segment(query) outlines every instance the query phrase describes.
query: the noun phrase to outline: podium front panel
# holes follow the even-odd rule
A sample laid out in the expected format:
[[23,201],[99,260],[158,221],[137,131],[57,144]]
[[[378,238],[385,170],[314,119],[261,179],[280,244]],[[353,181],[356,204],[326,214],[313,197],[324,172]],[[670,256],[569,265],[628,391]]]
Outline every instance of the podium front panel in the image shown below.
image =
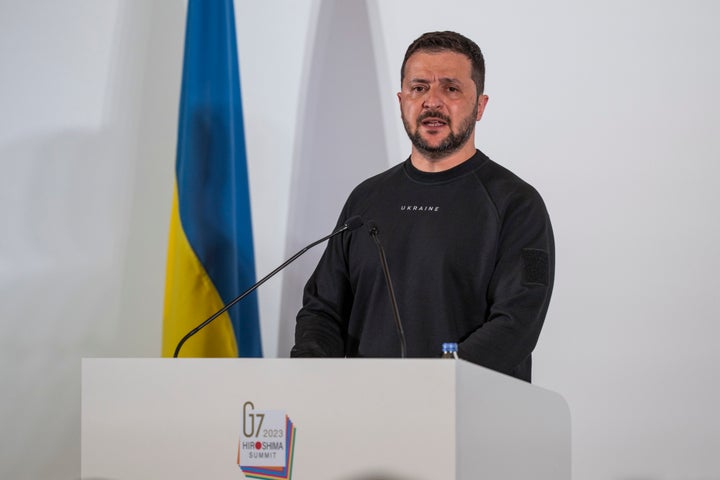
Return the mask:
[[296,428],[293,451],[292,478],[319,480],[428,480],[455,478],[455,415],[455,362],[430,360],[303,359],[84,359],[82,365],[82,478],[123,479],[242,479],[247,477],[238,465],[238,447],[243,435],[243,407],[250,401],[254,409],[284,412]]

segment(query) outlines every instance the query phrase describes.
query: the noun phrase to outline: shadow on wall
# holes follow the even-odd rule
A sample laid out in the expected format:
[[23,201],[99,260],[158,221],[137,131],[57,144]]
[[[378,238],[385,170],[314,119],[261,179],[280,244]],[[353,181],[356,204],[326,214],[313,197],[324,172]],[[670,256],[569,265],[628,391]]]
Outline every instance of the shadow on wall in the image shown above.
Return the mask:
[[[4,438],[13,438],[0,449],[0,478],[27,479],[79,478],[80,467],[80,358],[84,356],[135,356],[159,353],[164,263],[170,205],[185,12],[183,2],[173,6],[133,0],[118,7],[113,51],[108,62],[110,69],[104,106],[97,105],[96,115],[83,120],[91,124],[85,128],[57,128],[49,133],[15,138],[0,147],[0,320],[5,334],[0,337],[0,376],[3,380],[3,400],[0,404],[0,419]],[[48,95],[66,95],[61,83]],[[43,103],[37,102],[35,115],[42,115]],[[2,119],[12,121],[12,110]],[[85,77],[68,76],[81,82]]]
[[[6,437],[15,439],[0,450],[1,478],[53,478],[52,471],[76,472],[80,441],[79,421],[81,357],[106,354],[114,342],[117,328],[117,306],[122,269],[122,256],[128,213],[127,199],[132,167],[118,158],[120,154],[111,131],[69,130],[48,136],[31,137],[7,146],[0,151],[3,174],[0,178],[0,212],[4,234],[0,236],[0,325],[7,334],[0,338],[0,372],[6,394],[0,408],[0,419]],[[37,458],[38,450],[46,453]]]
[[[30,332],[28,350],[39,356],[45,343],[68,352],[75,352],[83,344],[77,340],[90,335],[97,344],[103,323],[93,316],[99,313],[92,305],[101,302],[109,310],[103,317],[112,317],[112,310],[116,305],[104,296],[95,297],[92,293],[117,289],[129,214],[129,204],[133,168],[131,163],[121,159],[117,143],[110,131],[68,131],[45,137],[33,137],[0,150],[3,174],[0,178],[0,216],[5,234],[0,236],[0,304],[2,308],[1,322],[33,318],[33,323],[25,327]],[[14,348],[21,348],[16,337],[12,339]],[[54,280],[47,288],[41,288],[47,280]],[[112,341],[112,332],[108,332],[107,343]],[[87,314],[93,314],[92,318],[82,318]],[[6,336],[2,343],[12,340]]]
[[124,210],[132,168],[115,154],[119,148],[109,132],[71,130],[46,137],[33,137],[7,147],[1,152],[3,176],[0,180],[0,215],[4,223],[4,229],[9,235],[0,236],[0,252],[11,262],[4,265],[18,268],[12,273],[19,274],[43,263],[55,266],[72,261],[82,263],[92,256],[110,256],[117,242],[118,231],[121,227],[116,221]]
[[[383,107],[377,64],[383,63],[380,39],[373,40],[373,12],[368,5],[371,0],[325,0],[319,3],[314,28],[307,45],[297,127],[287,226],[286,257],[290,256],[323,232],[329,232],[338,221],[343,204],[354,187],[364,180],[389,168],[386,129],[381,126]],[[284,271],[277,350],[279,357],[287,357],[294,343],[295,318],[302,304],[302,293],[326,246],[321,246],[299,259],[293,267]],[[351,129],[345,121],[331,120],[348,118],[348,112],[352,112]],[[352,95],[347,94],[347,85],[352,85]]]

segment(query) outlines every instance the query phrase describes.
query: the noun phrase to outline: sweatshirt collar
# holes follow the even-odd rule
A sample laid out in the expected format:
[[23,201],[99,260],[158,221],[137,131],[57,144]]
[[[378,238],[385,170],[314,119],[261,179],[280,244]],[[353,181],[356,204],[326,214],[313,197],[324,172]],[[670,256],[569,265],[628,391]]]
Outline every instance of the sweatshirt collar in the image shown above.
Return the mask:
[[456,179],[466,175],[472,172],[482,165],[489,158],[480,151],[476,150],[475,154],[465,161],[450,169],[439,172],[426,172],[419,170],[413,166],[409,156],[403,164],[405,172],[409,178],[417,182],[433,184],[438,183],[445,183]]

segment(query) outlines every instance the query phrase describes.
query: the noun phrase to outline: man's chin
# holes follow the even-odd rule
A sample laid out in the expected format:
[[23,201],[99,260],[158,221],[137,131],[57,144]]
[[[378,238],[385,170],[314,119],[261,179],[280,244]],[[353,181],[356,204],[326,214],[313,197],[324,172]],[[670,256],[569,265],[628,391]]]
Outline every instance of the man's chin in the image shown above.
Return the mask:
[[420,136],[416,145],[424,150],[431,152],[432,151],[436,151],[440,152],[446,149],[448,145],[448,135],[438,136],[440,135],[433,135],[428,138],[428,136]]
[[415,145],[416,149],[423,155],[429,159],[434,160],[439,160],[444,158],[454,153],[458,149],[452,148],[439,147],[437,148],[425,148],[425,146]]

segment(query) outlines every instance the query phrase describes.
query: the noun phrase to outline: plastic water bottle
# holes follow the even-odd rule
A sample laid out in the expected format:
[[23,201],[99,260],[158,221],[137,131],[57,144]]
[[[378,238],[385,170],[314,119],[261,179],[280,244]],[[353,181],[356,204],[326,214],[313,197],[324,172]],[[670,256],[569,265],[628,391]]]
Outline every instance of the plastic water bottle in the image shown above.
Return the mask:
[[458,347],[458,343],[442,343],[442,354],[441,358],[448,359],[457,359],[458,357],[457,353]]

